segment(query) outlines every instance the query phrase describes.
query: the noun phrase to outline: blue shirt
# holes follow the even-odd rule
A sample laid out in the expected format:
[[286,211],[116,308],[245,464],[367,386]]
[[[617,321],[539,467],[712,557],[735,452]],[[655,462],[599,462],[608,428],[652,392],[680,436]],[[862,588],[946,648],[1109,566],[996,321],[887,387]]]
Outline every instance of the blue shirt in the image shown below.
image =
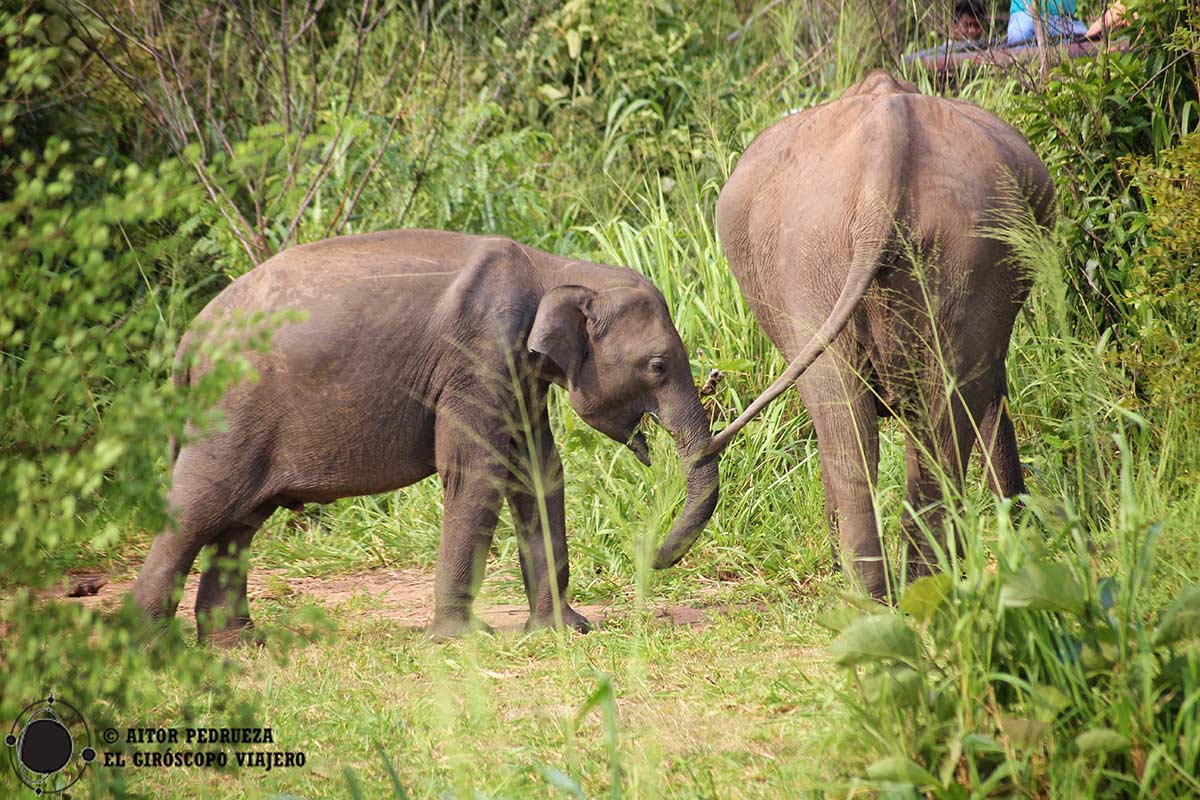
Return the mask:
[[[1042,0],[1041,5],[1043,13],[1054,16],[1073,16],[1076,9],[1076,0]],[[1011,0],[1010,9],[1010,14],[1025,13],[1032,14],[1031,8],[1037,8],[1037,0]]]

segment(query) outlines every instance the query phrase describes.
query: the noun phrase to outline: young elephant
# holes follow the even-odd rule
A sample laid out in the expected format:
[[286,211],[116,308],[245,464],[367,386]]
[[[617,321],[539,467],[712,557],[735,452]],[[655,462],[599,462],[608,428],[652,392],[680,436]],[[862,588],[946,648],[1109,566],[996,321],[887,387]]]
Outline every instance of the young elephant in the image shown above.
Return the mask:
[[[520,562],[530,609],[529,627],[565,625],[584,632],[590,624],[565,603],[568,574],[561,464],[551,434],[545,401],[551,382],[567,387],[572,407],[587,423],[628,448],[649,465],[647,444],[636,428],[644,415],[652,415],[672,434],[687,471],[687,499],[669,539],[694,540],[711,516],[718,498],[718,458],[701,456],[710,439],[708,420],[693,383],[687,355],[657,287],[632,270],[556,257],[501,238],[406,229],[334,239],[288,249],[235,281],[205,308],[180,352],[218,336],[220,320],[252,313],[299,309],[303,320],[280,324],[266,353],[246,353],[260,377],[229,389],[221,402],[225,429],[185,444],[177,455],[169,498],[176,527],[157,536],[131,594],[153,617],[173,615],[179,586],[201,548],[213,544],[217,556],[201,577],[196,609],[201,638],[228,642],[250,624],[243,557],[255,532],[275,509],[395,490],[437,473],[444,488],[444,515],[437,567],[432,634],[452,637],[479,625],[471,613],[502,501],[508,501],[519,540]],[[180,379],[196,383],[208,368],[195,363]]]
[[[871,595],[881,599],[889,592],[873,501],[879,455],[877,421],[880,414],[897,415],[907,435],[907,501],[931,532],[939,533],[943,483],[961,486],[972,446],[979,440],[992,490],[1007,497],[1025,491],[1013,428],[1008,412],[1005,360],[1012,328],[1030,287],[1007,244],[988,230],[1009,225],[1012,215],[1032,212],[1039,224],[1050,225],[1055,192],[1045,167],[1016,130],[971,103],[920,95],[912,85],[876,71],[835,101],[784,119],[758,137],[744,153],[718,199],[717,224],[732,271],[764,331],[791,362],[783,375],[712,441],[707,452],[718,453],[745,424],[795,381],[813,420],[819,447],[829,527]],[[911,514],[905,520],[911,577],[930,572],[937,554]],[[683,552],[662,553],[659,562],[669,564]]]

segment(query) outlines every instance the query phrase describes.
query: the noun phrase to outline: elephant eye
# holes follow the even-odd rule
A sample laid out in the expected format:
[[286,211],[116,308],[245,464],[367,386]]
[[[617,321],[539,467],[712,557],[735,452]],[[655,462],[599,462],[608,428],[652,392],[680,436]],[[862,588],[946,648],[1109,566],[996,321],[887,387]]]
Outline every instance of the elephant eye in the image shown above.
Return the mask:
[[660,357],[652,357],[649,362],[648,367],[651,373],[657,376],[660,376],[665,374],[667,370],[667,365],[665,360]]

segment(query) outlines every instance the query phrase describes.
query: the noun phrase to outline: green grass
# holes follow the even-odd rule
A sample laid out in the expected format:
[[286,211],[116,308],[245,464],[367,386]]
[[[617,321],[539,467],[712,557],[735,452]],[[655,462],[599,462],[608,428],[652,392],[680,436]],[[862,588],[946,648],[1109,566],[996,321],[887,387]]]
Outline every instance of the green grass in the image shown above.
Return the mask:
[[[343,769],[352,768],[367,798],[387,795],[385,755],[412,796],[557,796],[539,770],[554,769],[579,782],[588,797],[616,792],[631,796],[777,796],[839,779],[824,746],[839,715],[823,647],[829,635],[813,625],[811,596],[762,608],[738,607],[701,629],[673,628],[653,620],[636,601],[617,601],[610,624],[588,636],[495,634],[442,645],[431,644],[421,630],[368,619],[370,610],[352,602],[334,629],[280,660],[270,649],[235,656],[246,671],[238,689],[263,696],[263,724],[272,726],[280,749],[306,751],[305,769],[279,770],[252,779],[237,771],[221,775],[166,772],[145,776],[139,787],[154,795],[267,796],[274,793],[324,797],[344,792]],[[297,613],[291,605],[258,610],[267,634]],[[612,769],[620,772],[619,789],[612,790]],[[498,594],[516,600],[511,584]],[[595,693],[602,692],[594,708],[586,708]]]

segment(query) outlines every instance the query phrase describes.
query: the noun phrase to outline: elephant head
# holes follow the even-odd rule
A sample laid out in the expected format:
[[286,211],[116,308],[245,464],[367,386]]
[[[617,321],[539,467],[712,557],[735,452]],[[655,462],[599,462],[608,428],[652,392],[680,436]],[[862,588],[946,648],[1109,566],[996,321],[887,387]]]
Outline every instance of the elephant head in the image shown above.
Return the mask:
[[687,354],[660,293],[650,285],[623,286],[598,291],[584,286],[568,285],[551,288],[541,300],[528,339],[528,350],[544,357],[553,379],[567,387],[571,406],[591,426],[628,448],[647,466],[650,462],[646,439],[637,429],[644,415],[650,415],[672,435],[687,476],[686,502],[654,562],[656,568],[668,567],[682,558],[698,537],[716,507],[719,491],[718,454],[704,454],[710,440],[709,421],[692,380]]

